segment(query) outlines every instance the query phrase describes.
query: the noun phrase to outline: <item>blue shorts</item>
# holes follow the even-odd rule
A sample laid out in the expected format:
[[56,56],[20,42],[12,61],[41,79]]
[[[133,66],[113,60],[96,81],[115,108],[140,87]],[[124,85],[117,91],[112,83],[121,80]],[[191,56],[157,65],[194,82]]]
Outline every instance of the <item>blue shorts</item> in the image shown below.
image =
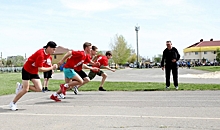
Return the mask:
[[65,78],[67,78],[71,79],[77,74],[74,70],[74,69],[67,68],[63,68]]

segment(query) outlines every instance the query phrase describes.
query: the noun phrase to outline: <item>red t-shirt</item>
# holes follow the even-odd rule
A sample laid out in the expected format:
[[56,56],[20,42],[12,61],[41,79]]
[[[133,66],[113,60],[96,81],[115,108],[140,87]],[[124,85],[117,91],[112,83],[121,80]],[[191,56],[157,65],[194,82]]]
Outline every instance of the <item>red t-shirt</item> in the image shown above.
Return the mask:
[[97,58],[98,59],[94,62],[99,62],[100,64],[100,66],[97,66],[93,65],[93,67],[98,67],[99,68],[103,65],[104,66],[108,66],[108,58],[107,57],[102,55],[98,55]]
[[85,64],[90,63],[91,59],[90,55],[87,54],[83,51],[72,51],[72,55],[69,59],[68,57],[66,64],[65,63],[64,68],[69,68],[73,69],[77,71],[81,71],[82,69],[82,65]]
[[46,67],[51,67],[52,65],[52,57],[50,57],[52,56],[48,57],[43,66]]
[[30,56],[25,63],[24,66],[23,66],[26,71],[32,74],[38,74],[38,67],[43,67],[47,62],[50,57],[51,57],[50,54],[46,54],[45,50],[44,49],[43,47],[42,49],[40,49]]

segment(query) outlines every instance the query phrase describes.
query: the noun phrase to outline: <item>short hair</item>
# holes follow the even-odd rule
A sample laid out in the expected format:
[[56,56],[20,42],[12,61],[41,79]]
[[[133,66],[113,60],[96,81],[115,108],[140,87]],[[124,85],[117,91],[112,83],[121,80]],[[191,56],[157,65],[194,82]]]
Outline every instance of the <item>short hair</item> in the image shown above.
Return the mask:
[[166,41],[166,43],[171,43],[171,41]]
[[92,46],[92,50],[95,51],[97,49],[99,49],[95,46]]
[[107,51],[106,54],[106,56],[109,56],[107,55],[112,56],[112,52],[111,51]]
[[83,48],[85,51],[85,48],[91,46],[92,44],[88,42],[86,42],[83,44]]

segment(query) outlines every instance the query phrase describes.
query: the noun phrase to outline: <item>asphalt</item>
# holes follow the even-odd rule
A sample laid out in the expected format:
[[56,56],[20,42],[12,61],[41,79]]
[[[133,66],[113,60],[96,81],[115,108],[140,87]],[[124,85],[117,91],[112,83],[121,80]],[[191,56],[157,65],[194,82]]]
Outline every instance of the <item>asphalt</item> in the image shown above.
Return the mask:
[[[134,92],[112,91],[101,92],[97,91],[84,92],[80,91],[78,95],[74,95],[72,91],[68,91],[65,99],[60,102],[55,102],[49,99],[50,95],[54,92],[48,92],[44,93],[40,92],[29,92],[17,103],[19,110],[17,111],[11,111],[8,105],[15,95],[16,94],[0,96],[0,129],[5,130],[16,130],[20,129],[25,130],[35,129],[48,130],[55,130],[59,129],[70,130],[111,130],[115,129],[126,130],[159,130],[163,129],[176,130],[220,130],[220,91],[150,91]],[[114,72],[116,73],[105,71],[109,74],[108,81],[128,81],[147,82],[152,79],[155,82],[164,82],[163,73],[160,69],[143,70],[135,69],[127,69]],[[201,74],[207,72],[184,69],[186,70],[180,70],[180,75],[189,74],[187,73]],[[188,79],[189,82],[195,82],[199,79],[202,84],[204,79],[195,78],[193,79]],[[62,73],[53,76],[53,78],[62,79]],[[211,81],[211,83],[218,83],[216,78]],[[184,80],[180,77],[179,81],[184,82],[188,80]],[[98,76],[95,80],[99,80]]]

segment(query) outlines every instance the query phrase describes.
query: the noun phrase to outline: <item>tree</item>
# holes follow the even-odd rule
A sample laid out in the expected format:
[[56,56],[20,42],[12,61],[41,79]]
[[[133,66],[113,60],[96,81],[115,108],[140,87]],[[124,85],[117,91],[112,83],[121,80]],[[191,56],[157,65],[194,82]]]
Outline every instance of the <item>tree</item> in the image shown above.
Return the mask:
[[12,56],[7,58],[7,62],[5,63],[9,66],[13,66],[12,65],[19,67],[23,66],[24,61],[24,57],[19,55],[17,56]]
[[219,62],[220,62],[220,49],[218,48],[216,52],[217,56],[216,54],[216,61]]
[[130,55],[128,59],[129,64],[130,63],[134,63],[136,61],[137,57],[135,53],[134,53]]
[[131,47],[128,46],[127,42],[126,42],[124,37],[121,35],[118,36],[117,33],[115,36],[114,43],[110,43],[110,44],[112,51],[112,59],[113,59],[115,63],[120,65],[125,64],[128,60],[129,56],[130,58],[131,51]]
[[162,56],[161,54],[158,54],[157,58],[155,55],[154,60],[154,62],[157,63],[161,62]]

